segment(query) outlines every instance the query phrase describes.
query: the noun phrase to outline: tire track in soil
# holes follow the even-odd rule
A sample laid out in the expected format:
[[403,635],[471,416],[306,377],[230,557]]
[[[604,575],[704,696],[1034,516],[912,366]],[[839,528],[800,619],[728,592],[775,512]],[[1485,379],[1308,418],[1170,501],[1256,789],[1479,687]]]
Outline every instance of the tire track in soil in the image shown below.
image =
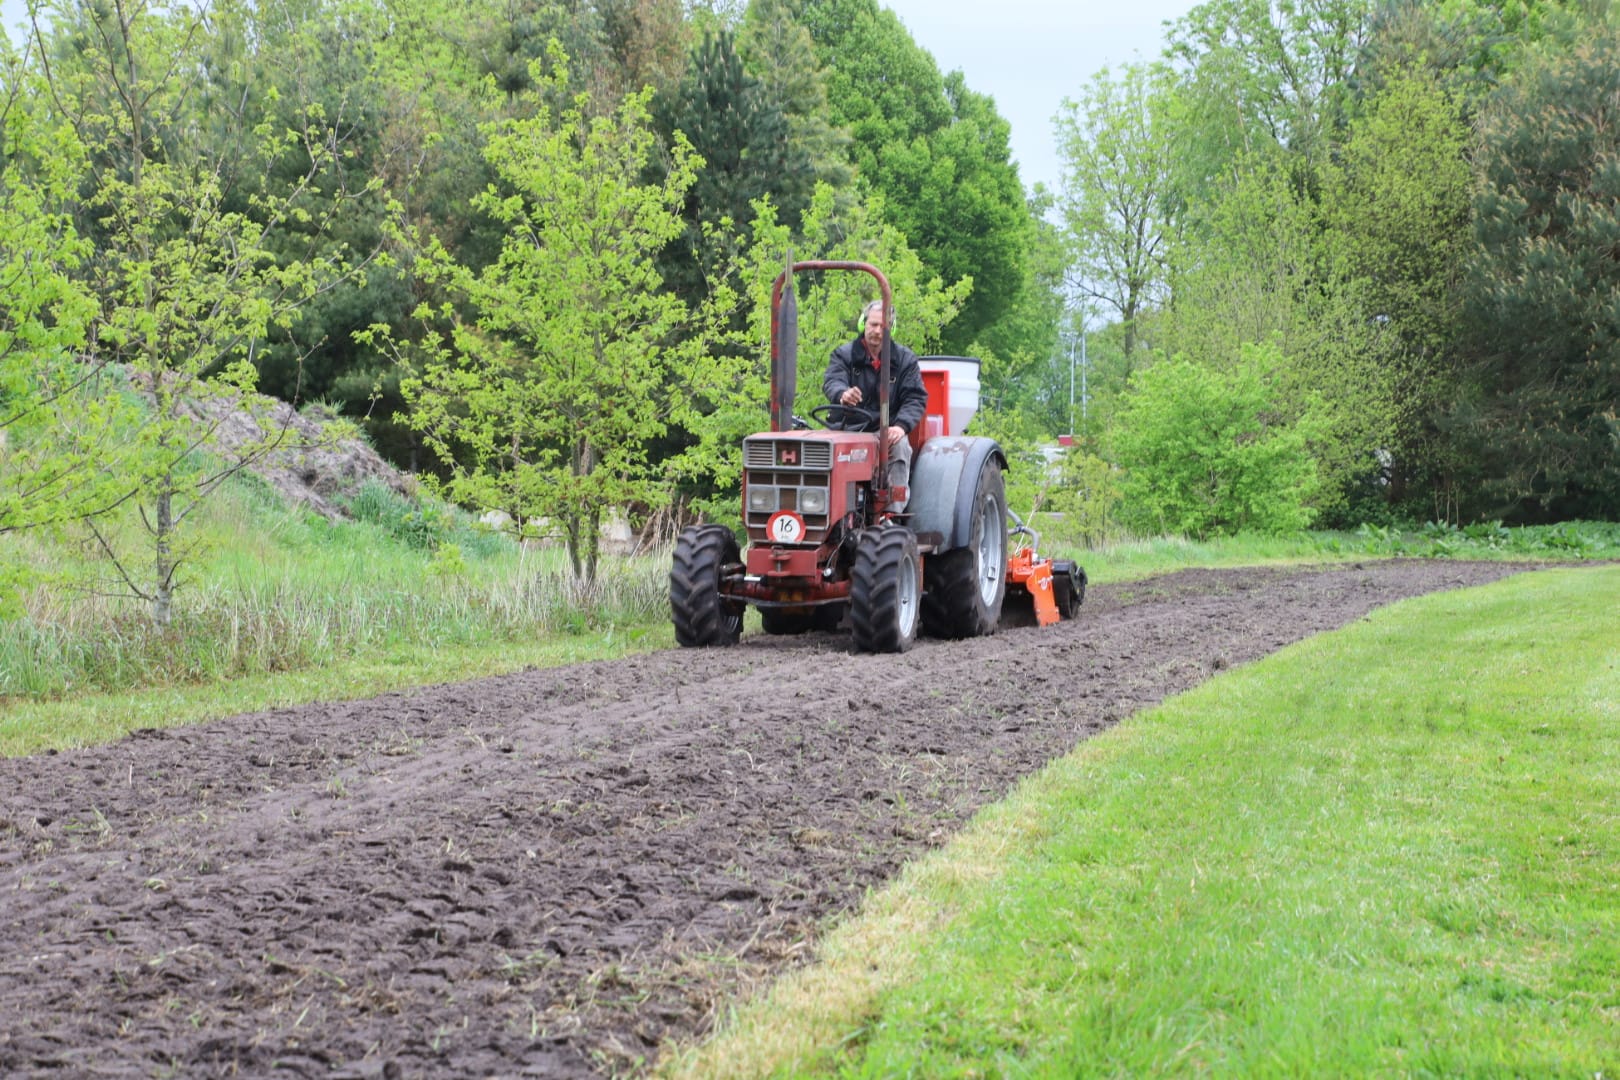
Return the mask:
[[751,637],[734,649],[683,650],[236,717],[187,729],[147,730],[106,746],[0,762],[0,1055],[0,1075],[37,1075],[588,1076],[635,1071],[667,1039],[700,1036],[726,1002],[813,956],[816,931],[919,852],[944,842],[977,809],[1089,735],[1202,679],[1406,596],[1495,580],[1523,566],[1396,560],[1330,568],[1202,570],[1092,591],[1075,622],[961,642],[923,641],[904,657],[851,655],[846,636]]

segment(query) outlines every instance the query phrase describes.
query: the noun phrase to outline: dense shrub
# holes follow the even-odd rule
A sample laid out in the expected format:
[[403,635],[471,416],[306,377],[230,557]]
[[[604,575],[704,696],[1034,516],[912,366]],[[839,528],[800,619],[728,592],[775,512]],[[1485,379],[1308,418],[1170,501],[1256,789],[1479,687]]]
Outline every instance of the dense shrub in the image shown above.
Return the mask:
[[1318,484],[1317,469],[1308,444],[1316,422],[1311,414],[1291,422],[1282,416],[1267,375],[1280,361],[1271,347],[1244,346],[1240,360],[1228,370],[1215,370],[1179,357],[1154,364],[1134,374],[1125,394],[1114,439],[1117,462],[1123,469],[1121,517],[1128,526],[1146,535],[1169,532],[1200,538],[1241,532],[1284,533],[1306,528],[1314,517],[1309,501]]

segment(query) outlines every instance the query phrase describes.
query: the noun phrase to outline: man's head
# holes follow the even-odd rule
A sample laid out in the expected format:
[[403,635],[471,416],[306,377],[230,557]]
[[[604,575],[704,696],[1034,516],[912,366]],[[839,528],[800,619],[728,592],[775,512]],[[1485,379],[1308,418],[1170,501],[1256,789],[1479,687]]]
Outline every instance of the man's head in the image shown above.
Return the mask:
[[879,298],[867,304],[862,314],[863,332],[863,340],[872,354],[876,355],[881,346],[884,328],[882,302]]

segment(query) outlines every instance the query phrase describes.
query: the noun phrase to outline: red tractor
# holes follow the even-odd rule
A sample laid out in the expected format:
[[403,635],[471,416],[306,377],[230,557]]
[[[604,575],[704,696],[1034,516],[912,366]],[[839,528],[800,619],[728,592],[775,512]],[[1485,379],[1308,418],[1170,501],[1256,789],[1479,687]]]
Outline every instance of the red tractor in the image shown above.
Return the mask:
[[[977,360],[934,357],[920,359],[928,400],[926,419],[911,432],[913,459],[905,512],[890,510],[906,494],[887,487],[887,449],[878,434],[840,430],[845,412],[871,419],[873,411],[826,404],[809,411],[819,430],[792,414],[797,372],[797,309],[791,274],[807,270],[859,270],[877,279],[886,327],[892,303],[890,283],[877,268],[862,262],[810,261],[793,263],[773,286],[771,431],[744,438],[743,495],[748,548],[742,553],[730,528],[715,524],[687,527],[677,539],[670,582],[675,637],[682,646],[726,645],[738,641],[746,605],[758,607],[765,632],[777,635],[836,629],[847,621],[858,651],[901,652],[912,646],[920,629],[935,637],[961,638],[992,633],[1000,624],[1008,594],[1041,625],[1071,616],[1083,597],[1086,575],[1072,562],[1040,558],[1031,542],[1010,555],[1004,480],[1005,455],[994,439],[960,435],[977,406]],[[891,344],[886,331],[881,345],[877,429],[888,428]],[[1020,523],[1017,532],[1035,536]]]

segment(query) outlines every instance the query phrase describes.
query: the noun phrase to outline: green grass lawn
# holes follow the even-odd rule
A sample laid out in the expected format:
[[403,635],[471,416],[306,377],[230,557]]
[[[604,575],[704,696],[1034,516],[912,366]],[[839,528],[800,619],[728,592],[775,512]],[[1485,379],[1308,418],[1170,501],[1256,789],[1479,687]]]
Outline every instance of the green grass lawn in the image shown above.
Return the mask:
[[1489,587],[1415,599],[1221,677],[1090,741],[981,815],[960,839],[909,869],[823,944],[822,962],[789,978],[726,1026],[721,1038],[669,1067],[692,1075],[921,1076],[1620,1076],[1620,567],[1525,574]]

